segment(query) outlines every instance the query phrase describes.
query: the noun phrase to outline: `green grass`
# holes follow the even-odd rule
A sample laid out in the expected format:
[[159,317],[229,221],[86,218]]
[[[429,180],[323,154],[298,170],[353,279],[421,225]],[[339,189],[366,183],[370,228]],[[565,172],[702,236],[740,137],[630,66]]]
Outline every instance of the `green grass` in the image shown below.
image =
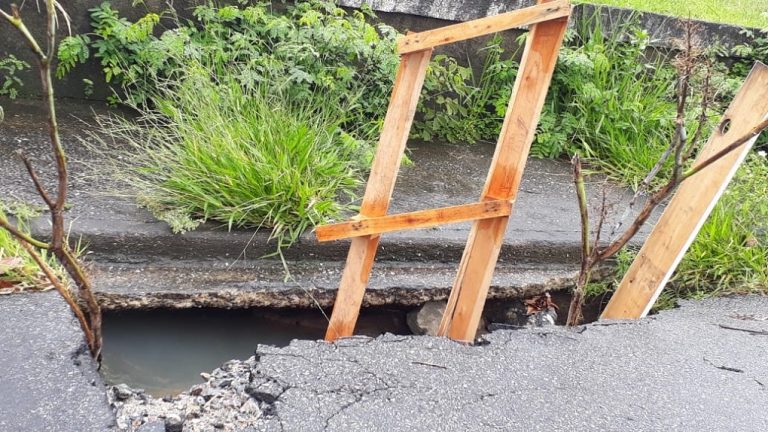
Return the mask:
[[768,293],[768,199],[768,162],[765,157],[755,155],[745,162],[711,214],[678,268],[672,283],[690,292],[725,293],[761,292]]
[[[24,291],[29,290],[47,290],[53,287],[34,261],[10,233],[0,227],[0,293]],[[41,256],[65,284],[68,280],[62,267],[44,250],[38,250]],[[17,218],[26,219],[26,206],[16,206],[15,211]],[[0,201],[0,216],[5,217],[4,204]],[[19,228],[24,229],[23,223]]]
[[327,100],[317,95],[300,102],[292,102],[281,96],[279,89],[245,88],[239,83],[237,69],[221,70],[216,78],[206,68],[190,62],[179,80],[157,83],[157,90],[151,97],[154,108],[140,107],[141,117],[137,120],[101,119],[101,127],[111,137],[127,144],[127,150],[111,154],[107,142],[103,147],[112,162],[112,174],[126,183],[140,203],[178,232],[188,231],[204,220],[218,221],[229,227],[269,227],[281,246],[289,245],[305,230],[336,216],[348,206],[360,181],[370,147],[342,130],[344,114],[337,101]]
[[729,1],[715,0],[693,0],[681,1],[659,0],[591,0],[587,1],[577,0],[573,3],[588,3],[622,7],[676,16],[737,25],[751,27],[763,28],[768,27],[768,0],[733,0]]

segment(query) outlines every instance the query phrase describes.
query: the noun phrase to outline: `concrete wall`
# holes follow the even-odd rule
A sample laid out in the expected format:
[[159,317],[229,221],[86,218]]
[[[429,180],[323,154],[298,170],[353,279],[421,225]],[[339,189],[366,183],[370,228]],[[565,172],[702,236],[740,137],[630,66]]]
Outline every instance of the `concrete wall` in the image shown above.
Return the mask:
[[[496,14],[532,5],[534,0],[338,0],[339,5],[350,8],[357,8],[366,2],[387,23],[402,31],[421,31],[453,23]],[[95,84],[92,99],[105,99],[109,94],[109,89],[103,79],[97,62],[92,61],[85,65],[78,66],[74,72],[57,82],[58,97],[85,98],[82,79],[91,79]],[[649,13],[640,14],[640,23],[651,34],[652,46],[664,49],[674,48],[683,34],[682,22],[675,18]],[[728,47],[747,42],[746,37],[740,34],[741,28],[727,25],[700,22],[698,36],[706,46],[719,42]],[[104,0],[69,0],[62,2],[72,18],[72,31],[77,34],[90,32],[89,9],[98,5]],[[31,63],[33,59],[28,50],[7,23],[0,23],[0,58],[13,54]],[[146,6],[132,7],[133,0],[111,0],[112,5],[133,21],[150,10],[159,11],[166,7],[164,0],[145,0]],[[487,39],[480,38],[440,49],[460,59],[472,58]],[[28,2],[21,14],[33,34],[44,35],[44,20],[42,15],[38,14],[33,2]],[[626,22],[632,11],[619,8],[602,8],[603,27],[609,31],[620,23]],[[35,71],[31,71],[22,77],[25,81],[24,94],[39,94],[39,85]],[[191,9],[206,0],[175,0],[174,5],[181,15],[189,16]],[[575,8],[572,24],[594,13],[595,7],[588,5],[580,5]],[[521,31],[513,30],[504,35],[508,48],[514,48],[514,41]],[[60,36],[66,35],[66,29],[60,29]]]

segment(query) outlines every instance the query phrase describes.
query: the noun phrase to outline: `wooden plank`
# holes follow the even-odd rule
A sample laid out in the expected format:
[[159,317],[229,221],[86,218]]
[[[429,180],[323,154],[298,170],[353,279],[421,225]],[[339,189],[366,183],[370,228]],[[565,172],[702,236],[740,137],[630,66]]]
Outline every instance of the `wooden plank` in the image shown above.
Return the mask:
[[569,0],[557,0],[493,16],[447,26],[436,29],[408,35],[401,37],[397,43],[397,51],[402,54],[448,44],[523,26],[569,16],[571,12],[571,6]]
[[[377,150],[361,206],[360,215],[364,218],[383,216],[387,212],[420,94],[432,50],[428,49],[403,55],[400,62]],[[334,307],[325,339],[332,342],[340,337],[352,336],[375,256],[380,235],[355,237],[351,244]]]
[[[652,231],[602,314],[602,319],[630,319],[644,317],[648,313],[725,189],[757,138],[751,141],[717,161],[689,179],[683,182]],[[721,120],[721,127],[715,131],[697,159],[697,163],[707,159],[753,128],[768,116],[768,66],[757,63]],[[723,133],[723,124],[730,124],[727,133]]]
[[[567,25],[567,17],[534,25],[528,38],[517,78],[481,200],[503,199],[515,200],[526,161],[556,62],[558,53]],[[478,221],[473,225],[457,276],[438,333],[456,340],[469,342],[473,341],[501,247],[508,221],[508,216]]]
[[318,226],[315,231],[317,239],[321,242],[403,230],[430,228],[440,225],[509,215],[511,210],[511,202],[506,200],[496,200],[477,203],[454,206],[358,220],[353,220],[341,223]]

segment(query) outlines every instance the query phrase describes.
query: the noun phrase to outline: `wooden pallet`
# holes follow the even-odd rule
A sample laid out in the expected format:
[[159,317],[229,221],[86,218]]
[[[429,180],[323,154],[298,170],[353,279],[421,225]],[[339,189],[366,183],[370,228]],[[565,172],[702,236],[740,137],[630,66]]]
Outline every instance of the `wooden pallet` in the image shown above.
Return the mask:
[[[351,237],[351,244],[325,340],[331,341],[353,334],[381,235],[385,232],[422,228],[464,221],[474,221],[468,241],[440,328],[440,334],[462,341],[473,341],[525,165],[551,79],[571,11],[569,0],[539,0],[537,5],[503,14],[404,36],[397,43],[400,62],[377,150],[358,216],[347,222],[317,227],[316,232],[319,242]],[[435,47],[527,25],[530,30],[516,80],[485,187],[478,203],[393,215],[387,213],[399,167],[402,159],[429,61]]]

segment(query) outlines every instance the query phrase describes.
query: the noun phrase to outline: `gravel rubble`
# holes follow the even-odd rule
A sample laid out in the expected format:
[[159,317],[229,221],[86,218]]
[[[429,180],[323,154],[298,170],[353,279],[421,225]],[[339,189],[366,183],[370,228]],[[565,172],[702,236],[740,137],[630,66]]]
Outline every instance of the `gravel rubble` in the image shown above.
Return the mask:
[[278,398],[280,389],[276,389],[269,380],[258,377],[256,356],[244,361],[232,360],[211,372],[200,375],[206,381],[174,397],[154,398],[146,394],[140,389],[132,389],[123,383],[109,388],[110,403],[117,412],[117,425],[119,430],[144,432],[153,430],[194,432],[213,431],[242,431],[254,426],[261,417],[270,413],[271,405]]

